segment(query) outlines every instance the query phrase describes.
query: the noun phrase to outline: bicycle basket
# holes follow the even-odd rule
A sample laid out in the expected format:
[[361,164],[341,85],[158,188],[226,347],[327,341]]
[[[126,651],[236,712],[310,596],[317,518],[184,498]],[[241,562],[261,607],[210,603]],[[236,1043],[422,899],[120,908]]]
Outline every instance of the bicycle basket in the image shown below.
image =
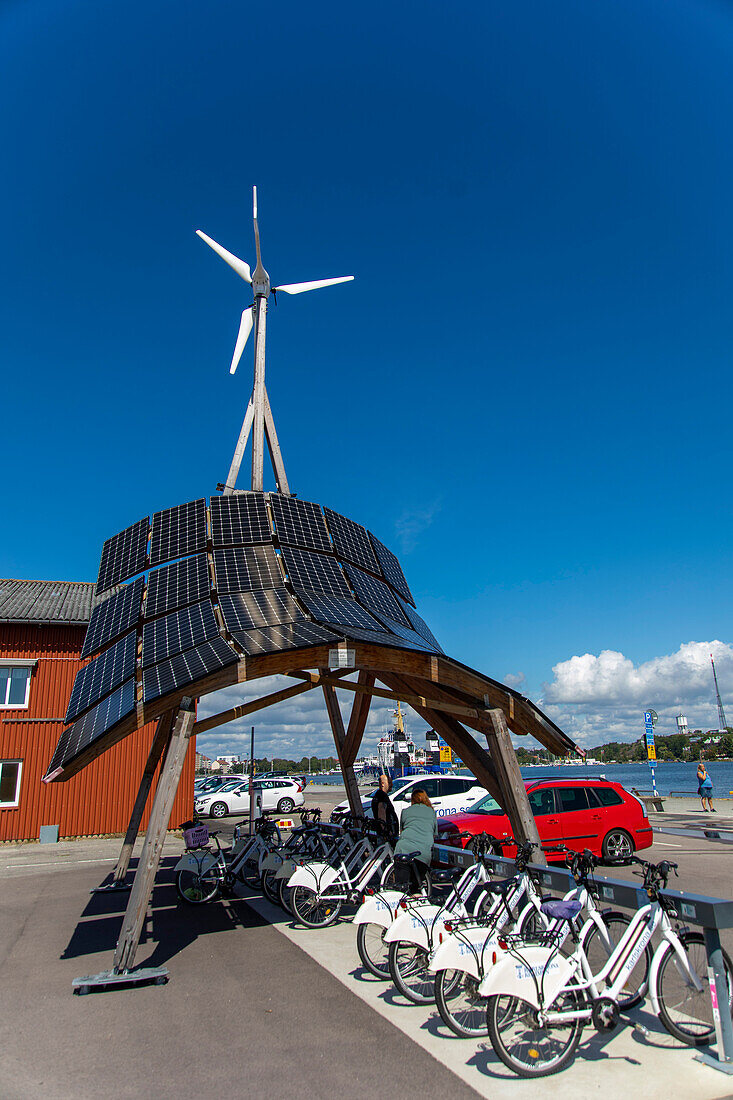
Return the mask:
[[199,823],[195,825],[191,823],[188,828],[183,828],[183,837],[186,848],[191,849],[203,847],[209,844],[209,831],[206,823]]

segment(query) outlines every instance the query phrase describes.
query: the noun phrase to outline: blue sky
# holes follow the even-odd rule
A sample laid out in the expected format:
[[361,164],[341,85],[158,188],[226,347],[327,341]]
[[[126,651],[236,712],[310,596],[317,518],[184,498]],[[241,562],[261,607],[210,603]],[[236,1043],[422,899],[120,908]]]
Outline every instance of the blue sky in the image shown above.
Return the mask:
[[[545,700],[569,731],[592,741],[640,733],[639,707],[655,707],[665,717],[684,706],[698,725],[714,725],[713,687],[700,680],[700,652],[716,641],[723,690],[733,693],[730,641],[733,16],[728,6],[710,2],[371,4],[367,10],[331,3],[264,6],[256,14],[235,2],[125,4],[7,0],[0,10],[3,263],[0,267],[6,525],[0,546],[0,575],[51,579],[94,579],[102,540],[144,514],[212,491],[225,476],[250,385],[251,357],[246,353],[236,378],[227,373],[240,312],[249,300],[244,285],[193,234],[197,227],[246,259],[254,259],[250,217],[250,185],[258,183],[264,260],[275,283],[355,273],[356,282],[280,303],[269,313],[268,384],[293,489],[365,523],[398,553],[423,613],[450,655]],[[668,681],[649,673],[646,702],[565,675],[571,658],[621,653],[635,670],[691,666]],[[263,718],[263,731],[287,724],[321,746],[321,721],[295,709]]]

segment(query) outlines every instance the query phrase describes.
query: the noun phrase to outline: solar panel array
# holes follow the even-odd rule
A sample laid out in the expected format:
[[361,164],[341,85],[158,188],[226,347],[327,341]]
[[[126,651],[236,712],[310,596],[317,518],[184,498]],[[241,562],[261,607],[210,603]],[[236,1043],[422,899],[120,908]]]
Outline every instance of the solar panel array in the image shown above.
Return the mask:
[[210,510],[212,538],[214,548],[271,542],[272,536],[264,494],[254,493],[239,493],[222,497],[212,497]]
[[396,557],[365,528],[331,509],[277,494],[246,492],[211,499],[208,517],[204,498],[158,512],[104,542],[97,591],[108,595],[94,609],[82,650],[83,657],[95,657],[77,673],[66,716],[72,724],[62,735],[48,772],[67,766],[96,740],[104,738],[142,702],[147,720],[175,702],[177,695],[241,657],[330,644],[343,639],[441,653],[432,633],[414,609],[412,596]]
[[306,617],[296,600],[286,588],[274,589],[226,594],[220,596],[220,605],[225,625],[230,632],[294,622]]
[[194,501],[155,513],[153,517],[150,562],[154,565],[180,558],[206,550],[207,537],[206,501],[203,497]]
[[275,528],[279,541],[283,544],[328,552],[332,549],[326,524],[320,507],[316,504],[294,498],[271,494],[270,500]]
[[168,565],[149,574],[145,611],[145,618],[151,618],[201,600],[209,596],[210,582],[208,561],[205,554],[199,554],[193,557]]
[[225,592],[248,591],[264,588],[275,588],[283,585],[283,575],[273,546],[267,545],[227,549],[215,550],[213,554],[217,590],[220,594]]
[[145,624],[143,630],[142,664],[144,668],[173,656],[219,635],[219,629],[210,600],[205,600]]
[[144,580],[139,578],[96,606],[92,614],[82,650],[82,658],[100,650],[111,641],[127,631],[138,622],[141,615],[144,586]]
[[149,532],[149,519],[146,517],[106,541],[103,547],[97,583],[97,591],[101,593],[113,586],[145,570],[147,566],[147,548]]
[[302,589],[349,597],[350,592],[342,571],[336,559],[320,554],[284,546],[282,553],[282,558],[291,584],[296,591]]

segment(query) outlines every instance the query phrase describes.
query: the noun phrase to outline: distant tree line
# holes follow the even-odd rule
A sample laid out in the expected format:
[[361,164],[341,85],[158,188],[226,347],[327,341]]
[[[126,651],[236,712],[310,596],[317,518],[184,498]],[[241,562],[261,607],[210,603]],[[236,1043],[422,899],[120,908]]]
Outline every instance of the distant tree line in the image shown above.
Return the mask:
[[[681,762],[699,759],[701,752],[707,760],[719,758],[733,758],[733,727],[727,727],[727,734],[704,734],[700,730],[687,735],[677,733],[669,735],[655,735],[656,756],[659,761]],[[625,763],[644,762],[648,759],[644,735],[634,742],[610,742],[587,749],[587,754],[601,761]],[[522,747],[516,749],[519,764],[551,764],[555,758],[549,751],[544,749],[533,750]],[[711,739],[720,736],[718,741]]]
[[[338,766],[338,759],[331,757],[314,757],[304,757],[297,761],[281,758],[255,758],[255,766],[256,774],[273,771],[284,772],[288,774],[307,774],[313,772],[327,771]],[[235,774],[243,774],[248,773],[248,764],[244,762],[232,764],[231,772]]]

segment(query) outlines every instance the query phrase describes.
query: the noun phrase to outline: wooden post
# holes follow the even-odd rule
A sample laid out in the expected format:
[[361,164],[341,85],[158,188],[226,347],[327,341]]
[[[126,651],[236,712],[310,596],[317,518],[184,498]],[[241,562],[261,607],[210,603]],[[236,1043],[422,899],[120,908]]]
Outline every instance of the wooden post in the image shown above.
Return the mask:
[[[493,737],[487,736],[493,761],[504,797],[503,806],[509,817],[515,839],[540,843],[540,838],[511,739],[504,712],[496,707],[486,712],[493,728]],[[546,862],[542,849],[538,848],[534,862]]]
[[160,859],[172,808],[195,721],[195,701],[185,696],[181,701],[168,747],[161,770],[152,807],[150,819],[115,953],[113,970],[115,974],[127,972],[133,967],[147,909]]
[[[343,719],[334,686],[324,682],[323,689],[326,706],[330,721],[337,753],[343,777],[350,809],[353,814],[359,816],[363,814],[362,800],[358,788],[352,762],[347,762],[344,753],[344,748],[346,736]],[[328,669],[323,668],[318,671],[323,675],[327,675]]]
[[[370,708],[371,694],[357,694],[354,700],[343,750],[344,759],[348,765],[352,766],[360,748]],[[373,688],[376,676],[372,671],[363,670],[359,672],[358,684],[365,688]]]
[[113,884],[121,883],[125,879],[154,774],[162,755],[170,741],[174,711],[169,711],[159,719],[157,728],[143,773],[140,785],[125,836],[119,858],[113,874]]

